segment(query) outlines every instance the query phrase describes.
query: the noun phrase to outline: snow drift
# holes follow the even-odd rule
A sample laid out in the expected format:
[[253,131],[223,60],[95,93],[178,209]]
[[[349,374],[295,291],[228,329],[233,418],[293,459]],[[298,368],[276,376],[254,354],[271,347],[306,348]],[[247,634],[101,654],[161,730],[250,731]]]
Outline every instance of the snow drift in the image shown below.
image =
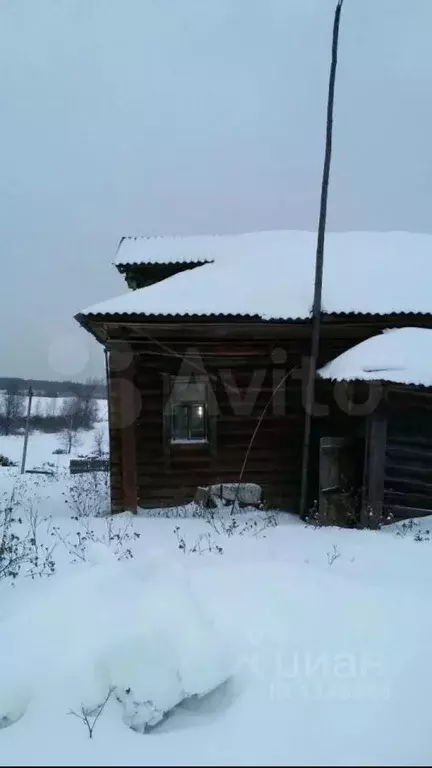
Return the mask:
[[99,706],[111,688],[120,705],[124,722],[135,730],[143,731],[161,720],[166,713],[187,697],[207,694],[231,676],[234,664],[225,644],[193,595],[184,568],[168,563],[155,553],[143,564],[131,561],[121,564],[104,545],[96,544],[89,551],[89,562],[75,567],[70,577],[56,577],[30,608],[0,625],[0,645],[13,649],[11,656],[0,660],[0,722],[5,726],[18,720],[32,703],[79,712],[84,708],[89,711]]

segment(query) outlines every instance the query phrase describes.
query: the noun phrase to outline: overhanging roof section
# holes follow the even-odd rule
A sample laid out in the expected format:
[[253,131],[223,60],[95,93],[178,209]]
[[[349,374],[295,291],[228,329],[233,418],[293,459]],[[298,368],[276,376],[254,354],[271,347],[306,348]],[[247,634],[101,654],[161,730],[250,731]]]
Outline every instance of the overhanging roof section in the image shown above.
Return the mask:
[[200,243],[189,243],[196,238],[168,237],[123,237],[118,246],[115,260],[115,264],[122,273],[125,267],[145,265],[192,264],[202,264],[213,260],[205,246]]
[[432,387],[432,330],[427,328],[409,327],[389,329],[360,343],[343,353],[323,367],[318,373],[321,378],[329,379],[335,381],[382,381],[400,384]]

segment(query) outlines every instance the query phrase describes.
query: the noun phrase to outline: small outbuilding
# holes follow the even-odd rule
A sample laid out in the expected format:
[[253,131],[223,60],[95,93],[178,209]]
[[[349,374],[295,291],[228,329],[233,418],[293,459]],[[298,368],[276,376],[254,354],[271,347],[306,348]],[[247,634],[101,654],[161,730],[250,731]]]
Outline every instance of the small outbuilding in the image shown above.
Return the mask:
[[[321,438],[319,514],[324,522],[339,522],[338,517],[351,512],[362,525],[371,525],[405,518],[432,514],[432,330],[418,327],[405,327],[385,331],[364,341],[338,356],[319,371],[319,377],[336,385],[344,385],[350,407],[346,410],[353,418],[352,427],[344,438],[333,436]],[[346,477],[362,476],[362,486],[350,494]],[[363,448],[349,457],[349,448],[360,439]]]

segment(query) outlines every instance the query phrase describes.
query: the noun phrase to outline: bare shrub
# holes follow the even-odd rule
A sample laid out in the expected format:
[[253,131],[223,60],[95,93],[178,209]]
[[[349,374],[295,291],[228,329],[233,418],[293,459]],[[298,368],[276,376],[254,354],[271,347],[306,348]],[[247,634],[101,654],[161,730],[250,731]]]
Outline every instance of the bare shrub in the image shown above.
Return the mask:
[[73,447],[76,447],[79,433],[82,430],[88,430],[93,428],[98,418],[98,409],[97,402],[94,395],[94,388],[92,383],[81,388],[79,393],[64,399],[60,414],[64,424],[62,439],[62,445],[70,455]]
[[338,545],[333,545],[333,549],[332,552],[328,552],[327,554],[328,564],[330,566],[332,566],[335,561],[341,556],[341,554],[337,546]]
[[44,415],[45,418],[52,418],[56,417],[57,413],[57,405],[58,407],[57,397],[52,397],[47,399],[47,402],[45,406]]
[[78,517],[101,516],[107,513],[110,507],[110,492],[109,473],[93,471],[75,475],[69,487],[69,496],[66,501],[74,515]]
[[80,397],[66,398],[61,409],[61,414],[64,424],[61,440],[62,448],[69,454],[71,453],[72,449],[78,445],[78,434],[82,427],[80,411],[81,405]]
[[8,384],[0,399],[0,412],[3,431],[5,435],[13,434],[19,426],[24,416],[25,406],[25,399],[23,395],[20,391],[18,382],[11,380]]
[[114,690],[114,688],[110,687],[107,695],[104,701],[94,709],[87,708],[82,705],[79,713],[73,710],[69,710],[68,714],[73,715],[79,719],[80,719],[87,728],[90,740],[92,739],[95,726]]
[[140,515],[147,517],[158,517],[171,519],[180,518],[204,518],[206,511],[201,504],[194,502],[186,504],[160,508],[140,509]]
[[113,517],[109,517],[104,520],[104,527],[101,533],[97,534],[92,526],[90,518],[76,516],[71,518],[79,524],[79,530],[75,533],[69,533],[64,536],[58,526],[53,527],[52,533],[68,550],[72,563],[88,561],[88,545],[96,543],[103,544],[111,550],[118,560],[133,558],[131,544],[140,538],[140,533],[133,530],[133,520],[129,519],[121,526]]
[[105,429],[102,427],[100,427],[95,430],[93,441],[93,450],[95,454],[99,457],[103,456],[106,452],[106,440]]
[[418,521],[413,519],[408,520],[403,522],[397,526],[396,535],[404,538],[408,535],[412,536],[413,540],[417,542],[430,541],[432,534],[431,529],[422,529],[420,526]]
[[174,535],[177,537],[178,547],[184,554],[203,554],[206,552],[215,552],[218,554],[223,554],[223,548],[212,539],[210,533],[201,534],[197,539],[193,545],[189,546],[188,545],[184,536],[181,532],[179,526],[174,527]]
[[0,503],[0,580],[15,580],[22,571],[27,576],[32,578],[52,575],[55,571],[55,562],[53,558],[53,553],[56,545],[49,547],[39,541],[39,530],[42,525],[46,525],[46,535],[50,534],[50,517],[40,518],[34,500],[29,501],[24,495],[22,488],[16,484],[9,498],[4,496]]
[[17,462],[15,462],[10,459],[6,456],[0,454],[0,467],[15,467],[17,466]]
[[249,532],[256,536],[261,535],[266,529],[276,527],[277,525],[277,517],[275,513],[270,511],[255,515],[250,518],[244,515],[235,516],[230,513],[229,517],[218,514],[216,510],[212,509],[205,509],[203,513],[206,523],[210,525],[216,534],[221,535],[225,535],[229,537],[235,534],[243,535]]
[[212,528],[213,536],[209,533],[200,534],[193,544],[188,543],[179,526],[174,527],[173,533],[176,537],[179,549],[185,554],[197,554],[212,553],[223,554],[223,548],[214,537],[231,537],[235,535],[242,536],[249,533],[257,537],[261,536],[265,537],[265,531],[269,528],[277,527],[278,522],[277,515],[271,511],[249,518],[244,514],[239,516],[219,514],[219,510],[202,507],[200,516]]
[[[350,486],[341,496],[340,502],[338,506],[338,513],[335,520],[330,523],[330,524],[345,528],[359,528],[363,527],[360,522],[361,491]],[[374,509],[370,504],[366,510],[367,522],[367,527],[374,529],[380,529],[384,526],[394,522],[394,517],[392,512],[384,507],[381,509]],[[316,499],[308,512],[303,519],[305,523],[316,528],[328,526],[329,522],[325,514],[320,511],[318,502]]]
[[45,536],[50,535],[51,529],[51,517],[40,518],[36,506],[30,505],[26,512],[26,518],[28,526],[29,560],[29,567],[25,575],[32,577],[31,578],[54,575],[56,565],[52,555],[56,546],[55,542],[51,547],[39,541],[39,530],[42,525],[46,524],[45,531]]

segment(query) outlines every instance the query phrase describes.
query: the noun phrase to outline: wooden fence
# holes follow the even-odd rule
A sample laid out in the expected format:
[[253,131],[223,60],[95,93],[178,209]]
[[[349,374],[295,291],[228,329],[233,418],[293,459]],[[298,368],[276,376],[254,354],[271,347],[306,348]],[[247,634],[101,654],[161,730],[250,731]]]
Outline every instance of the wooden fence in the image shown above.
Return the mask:
[[71,459],[69,467],[70,471],[70,474],[77,474],[95,472],[109,472],[109,459],[90,458],[88,459]]

